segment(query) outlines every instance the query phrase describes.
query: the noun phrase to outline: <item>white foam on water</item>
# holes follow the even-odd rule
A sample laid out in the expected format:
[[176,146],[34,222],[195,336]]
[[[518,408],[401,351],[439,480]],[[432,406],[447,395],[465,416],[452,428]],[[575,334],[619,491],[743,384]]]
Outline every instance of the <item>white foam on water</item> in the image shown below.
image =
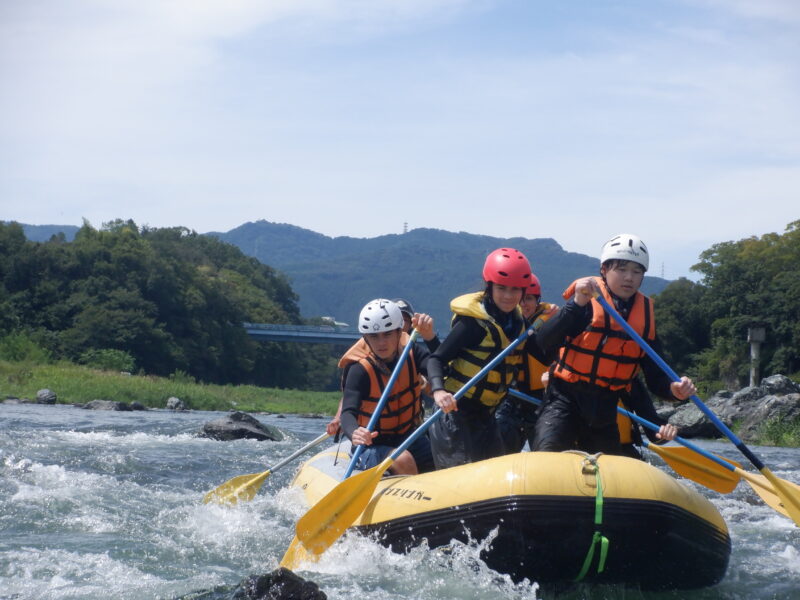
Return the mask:
[[300,489],[295,487],[285,487],[276,490],[272,497],[275,506],[288,516],[289,519],[296,521],[306,513],[309,508],[304,495]]
[[330,598],[345,598],[366,597],[381,600],[413,598],[417,600],[428,600],[469,598],[475,600],[502,598],[512,600],[533,600],[537,599],[538,585],[526,580],[515,584],[510,577],[490,569],[479,555],[493,543],[494,534],[483,540],[471,540],[466,543],[454,540],[447,548],[430,549],[423,543],[405,553],[395,553],[372,538],[348,532],[319,557],[318,562],[307,562],[298,567],[298,574],[317,583]]
[[[786,571],[798,577],[797,581],[800,580],[800,552],[795,546],[785,545],[781,550],[781,544],[774,544],[773,549],[774,555],[780,560],[782,561]],[[798,596],[800,596],[800,584],[798,587]]]
[[48,432],[54,441],[62,443],[74,448],[100,448],[104,453],[123,452],[129,452],[140,448],[149,449],[160,446],[169,447],[178,447],[184,450],[199,449],[210,441],[199,437],[192,433],[179,433],[170,435],[144,432],[88,431],[65,430],[61,431]]
[[194,496],[188,501],[161,509],[155,517],[151,528],[158,533],[154,541],[159,547],[159,551],[178,557],[187,564],[195,561],[206,565],[211,564],[232,574],[261,573],[270,571],[276,568],[294,533],[295,517],[286,508],[296,509],[299,492],[295,490],[282,494],[283,498],[279,500],[262,491],[252,501],[239,503],[232,506],[213,503],[203,504],[201,496]]
[[144,571],[125,562],[111,558],[107,553],[89,554],[57,550],[24,548],[6,553],[7,565],[3,570],[3,595],[21,600],[60,600],[93,598],[138,599],[163,597],[163,594],[183,593],[188,589],[202,589],[218,585],[223,581],[215,574],[196,573],[187,578],[171,581]]

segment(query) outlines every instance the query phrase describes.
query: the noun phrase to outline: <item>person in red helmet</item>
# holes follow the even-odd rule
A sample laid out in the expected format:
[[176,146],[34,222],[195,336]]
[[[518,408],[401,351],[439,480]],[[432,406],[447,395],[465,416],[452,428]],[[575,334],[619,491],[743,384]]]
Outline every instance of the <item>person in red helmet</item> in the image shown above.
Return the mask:
[[[509,396],[502,402],[495,415],[505,447],[506,453],[516,453],[522,450],[526,442],[533,448],[534,430],[538,406]],[[533,326],[536,330],[557,312],[557,306],[551,303],[541,302],[541,283],[533,273],[531,283],[525,291],[520,307],[527,327]],[[517,376],[516,387],[523,393],[542,400],[544,388],[542,375],[547,372],[548,366],[527,352]]]
[[[484,291],[462,295],[451,301],[451,309],[454,314],[451,331],[428,360],[427,367],[435,404],[445,412],[429,429],[435,468],[440,469],[503,455],[504,446],[493,414],[516,376],[516,371],[523,359],[523,348],[509,354],[479,382],[463,395],[457,405],[453,394],[457,391],[524,331],[525,323],[519,304],[532,279],[530,264],[522,252],[509,248],[500,248],[489,254],[483,267]],[[526,344],[524,349],[539,353],[533,335]]]

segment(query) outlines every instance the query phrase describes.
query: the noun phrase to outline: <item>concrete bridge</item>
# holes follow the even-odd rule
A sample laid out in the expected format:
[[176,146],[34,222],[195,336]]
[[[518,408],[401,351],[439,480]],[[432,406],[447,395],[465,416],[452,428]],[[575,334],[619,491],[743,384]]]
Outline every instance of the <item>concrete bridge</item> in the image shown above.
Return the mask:
[[242,323],[249,336],[260,341],[319,343],[350,345],[362,336],[355,329],[330,326],[316,326],[294,325],[249,323]]

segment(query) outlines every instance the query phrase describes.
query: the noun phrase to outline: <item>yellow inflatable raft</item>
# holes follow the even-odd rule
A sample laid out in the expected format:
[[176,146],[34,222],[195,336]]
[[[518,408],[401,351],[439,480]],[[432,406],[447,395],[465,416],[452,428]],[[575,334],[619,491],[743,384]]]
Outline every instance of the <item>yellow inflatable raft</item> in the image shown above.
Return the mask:
[[[719,512],[707,499],[646,462],[615,456],[592,457],[581,453],[524,452],[420,475],[385,477],[380,481],[368,506],[352,526],[356,531],[378,535],[381,541],[399,553],[426,540],[430,547],[446,546],[453,540],[484,539],[496,529],[496,538],[482,556],[488,566],[517,580],[524,578],[541,583],[578,581],[633,584],[645,589],[686,589],[713,585],[724,577],[730,554],[730,539],[727,527]],[[346,453],[330,449],[316,455],[301,467],[292,484],[302,489],[311,507],[340,482],[350,459]]]

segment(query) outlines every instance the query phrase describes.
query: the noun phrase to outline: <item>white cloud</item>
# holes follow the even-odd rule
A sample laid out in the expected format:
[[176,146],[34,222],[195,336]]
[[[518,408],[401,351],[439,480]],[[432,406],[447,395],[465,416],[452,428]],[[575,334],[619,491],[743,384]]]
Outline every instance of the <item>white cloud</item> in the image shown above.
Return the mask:
[[795,0],[690,0],[690,2],[708,6],[720,11],[729,11],[744,17],[761,19],[787,23],[800,23],[800,4]]

